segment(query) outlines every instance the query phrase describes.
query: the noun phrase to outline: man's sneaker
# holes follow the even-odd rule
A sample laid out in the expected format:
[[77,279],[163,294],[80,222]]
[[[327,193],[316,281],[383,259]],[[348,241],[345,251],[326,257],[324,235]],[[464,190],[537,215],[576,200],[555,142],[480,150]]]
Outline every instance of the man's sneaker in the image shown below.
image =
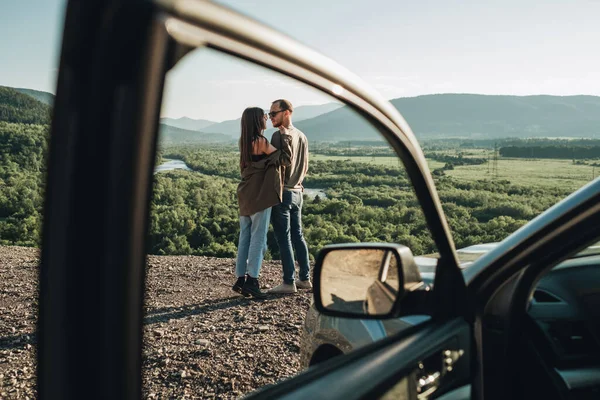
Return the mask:
[[244,285],[242,289],[242,294],[246,296],[251,296],[258,299],[263,299],[267,297],[266,293],[261,292],[259,283],[257,278],[253,278],[248,276]]
[[245,297],[249,297],[243,293],[243,287],[245,283],[246,279],[246,277],[239,277],[235,283],[232,287],[232,290],[245,296]]
[[300,280],[299,280],[295,282],[298,289],[312,289],[313,287],[313,286],[310,280],[304,280],[306,281]]
[[296,293],[297,291],[296,285],[295,283],[289,284],[284,283],[280,285],[273,288],[268,291],[269,293],[278,294],[289,294]]

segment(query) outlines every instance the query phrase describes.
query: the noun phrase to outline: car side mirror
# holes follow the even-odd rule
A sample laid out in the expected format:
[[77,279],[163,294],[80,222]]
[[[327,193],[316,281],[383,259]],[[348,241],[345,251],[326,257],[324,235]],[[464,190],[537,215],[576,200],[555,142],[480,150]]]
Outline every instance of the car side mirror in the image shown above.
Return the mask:
[[339,244],[325,246],[318,254],[314,271],[314,288],[315,306],[322,314],[346,318],[377,319],[392,318],[399,314],[401,301],[405,294],[423,285],[421,276],[410,249],[404,245],[379,243]]

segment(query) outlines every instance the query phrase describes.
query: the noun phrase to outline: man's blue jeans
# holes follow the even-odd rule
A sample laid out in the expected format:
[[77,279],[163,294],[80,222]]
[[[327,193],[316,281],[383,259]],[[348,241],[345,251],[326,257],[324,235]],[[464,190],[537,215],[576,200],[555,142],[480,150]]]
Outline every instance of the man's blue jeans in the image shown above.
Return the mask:
[[302,229],[301,214],[303,202],[303,193],[299,191],[284,190],[281,203],[273,207],[271,218],[274,230],[275,237],[279,247],[283,270],[283,279],[285,283],[290,284],[294,283],[295,279],[295,270],[294,255],[292,249],[292,245],[295,250],[297,259],[299,264],[299,278],[304,281],[310,279],[310,271],[308,250],[306,242],[303,236]]
[[247,273],[250,277],[259,278],[262,263],[267,246],[266,240],[271,212],[271,207],[264,210],[248,216],[240,216],[240,233],[238,247],[238,252],[236,266],[236,277],[244,277]]

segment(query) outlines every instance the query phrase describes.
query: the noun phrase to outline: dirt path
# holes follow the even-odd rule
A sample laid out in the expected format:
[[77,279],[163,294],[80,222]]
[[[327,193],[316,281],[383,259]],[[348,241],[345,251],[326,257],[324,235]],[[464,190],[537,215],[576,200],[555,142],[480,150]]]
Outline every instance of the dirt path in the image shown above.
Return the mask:
[[[299,371],[299,347],[302,324],[312,295],[305,291],[296,295],[257,301],[247,300],[231,291],[234,260],[186,256],[149,256],[148,263],[146,313],[144,329],[144,347],[143,384],[144,398],[156,399],[179,398],[237,398],[255,389],[293,375]],[[35,398],[35,328],[37,308],[37,290],[38,250],[29,248],[0,246],[0,398]],[[263,268],[262,285],[273,286],[279,283],[281,270],[278,262],[267,262]]]

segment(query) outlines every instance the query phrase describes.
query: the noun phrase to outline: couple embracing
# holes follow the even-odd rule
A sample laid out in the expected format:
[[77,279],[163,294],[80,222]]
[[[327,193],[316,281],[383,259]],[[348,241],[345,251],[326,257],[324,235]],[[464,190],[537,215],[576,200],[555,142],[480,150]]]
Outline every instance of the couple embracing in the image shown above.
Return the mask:
[[[258,280],[264,255],[267,248],[266,240],[269,222],[272,222],[276,239],[280,252],[283,271],[283,283],[271,289],[268,293],[295,293],[298,289],[311,289],[308,248],[302,233],[301,215],[303,200],[303,188],[302,183],[308,169],[308,145],[306,136],[292,125],[293,106],[289,101],[281,99],[273,102],[269,113],[265,114],[260,107],[247,108],[243,113],[241,121],[240,156],[240,166],[242,179],[237,190],[240,213],[240,231],[236,269],[237,280],[233,286],[233,290],[248,297],[263,298],[267,295],[261,291]],[[277,130],[272,136],[271,142],[263,135],[268,117]],[[299,265],[299,279],[296,280],[294,253],[294,248]]]

